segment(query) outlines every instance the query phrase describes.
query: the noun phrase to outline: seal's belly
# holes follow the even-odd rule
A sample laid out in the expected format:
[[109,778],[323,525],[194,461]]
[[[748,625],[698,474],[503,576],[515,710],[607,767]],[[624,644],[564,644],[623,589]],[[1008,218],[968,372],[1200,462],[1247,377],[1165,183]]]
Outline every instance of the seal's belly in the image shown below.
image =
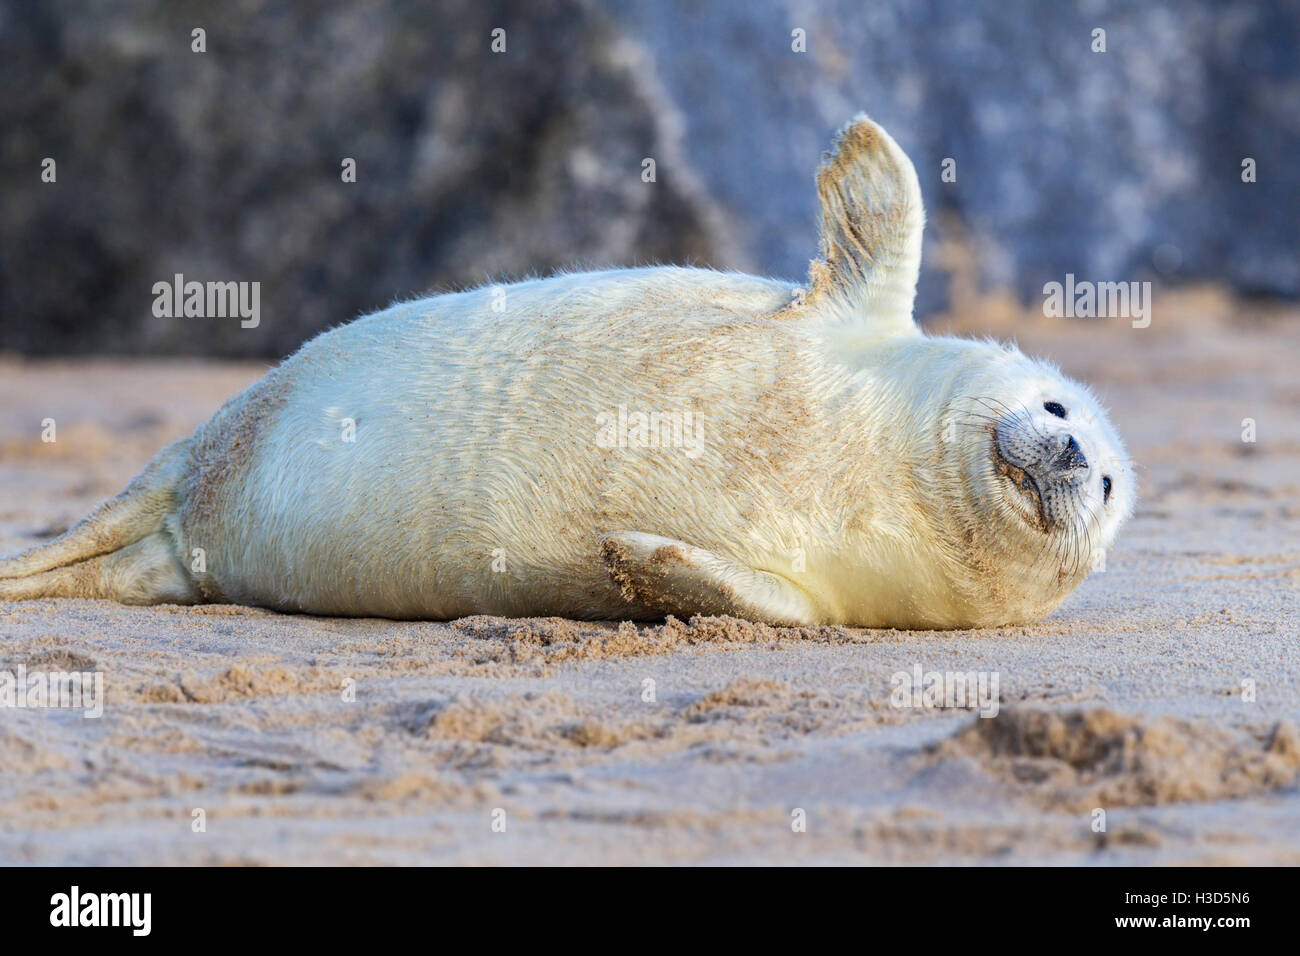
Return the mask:
[[549,294],[511,304],[515,311],[495,313],[487,291],[417,302],[347,326],[310,344],[278,371],[277,395],[233,403],[204,428],[238,430],[250,414],[260,422],[251,452],[232,478],[230,467],[207,469],[230,522],[191,520],[185,530],[188,548],[209,539],[209,590],[227,600],[315,612],[442,618],[478,613],[626,618],[630,610],[599,560],[599,536],[614,530],[638,530],[677,538],[760,567],[786,551],[796,529],[790,515],[817,493],[803,464],[818,439],[808,376],[815,374],[809,348],[783,323],[696,303],[692,312],[597,302],[592,313],[558,312]]

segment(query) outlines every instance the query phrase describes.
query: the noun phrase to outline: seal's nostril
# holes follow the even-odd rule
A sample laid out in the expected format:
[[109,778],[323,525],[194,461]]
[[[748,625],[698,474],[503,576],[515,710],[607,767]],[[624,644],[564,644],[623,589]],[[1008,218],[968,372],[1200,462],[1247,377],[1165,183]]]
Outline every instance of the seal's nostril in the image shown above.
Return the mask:
[[1088,466],[1087,460],[1073,435],[1067,435],[1065,447],[1056,460],[1057,467],[1063,470],[1072,469],[1082,469]]

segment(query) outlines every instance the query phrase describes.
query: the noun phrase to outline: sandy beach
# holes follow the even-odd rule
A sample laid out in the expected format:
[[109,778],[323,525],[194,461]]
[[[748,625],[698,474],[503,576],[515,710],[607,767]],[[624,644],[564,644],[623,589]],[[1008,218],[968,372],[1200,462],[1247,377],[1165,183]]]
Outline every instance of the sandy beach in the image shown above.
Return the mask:
[[[100,601],[51,600],[0,604],[0,669],[103,671],[106,697],[102,719],[54,709],[0,709],[0,863],[10,864],[989,864],[1300,864],[1300,628],[1295,601],[1300,581],[1300,315],[1204,290],[1158,293],[1151,327],[1134,330],[1126,320],[1053,321],[993,302],[930,328],[1012,337],[1096,389],[1140,466],[1139,508],[1106,562],[1053,616],[1035,626],[953,632],[773,628],[717,618],[643,626],[479,617],[441,624],[290,616],[233,606],[131,608]],[[173,360],[0,360],[0,553],[54,536],[127,482],[166,443],[187,433],[268,366]],[[984,720],[968,709],[894,707],[890,678],[913,669],[997,674],[998,716]],[[40,440],[44,419],[56,421],[57,442]],[[1256,441],[1243,441],[1243,420],[1253,420]]]

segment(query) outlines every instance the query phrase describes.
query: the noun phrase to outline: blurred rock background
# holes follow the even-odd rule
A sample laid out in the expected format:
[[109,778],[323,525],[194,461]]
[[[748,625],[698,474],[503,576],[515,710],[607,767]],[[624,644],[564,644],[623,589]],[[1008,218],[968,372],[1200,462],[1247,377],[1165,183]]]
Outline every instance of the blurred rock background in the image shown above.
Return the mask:
[[[919,307],[922,315],[948,306],[950,248],[965,248],[982,288],[1012,290],[1028,302],[1068,272],[1096,281],[1218,282],[1247,295],[1300,296],[1300,5],[1286,0],[1179,0],[1061,3],[1003,0],[709,2],[686,0],[365,0],[350,3],[160,0],[2,0],[0,25],[0,349],[32,354],[98,353],[282,356],[314,333],[413,294],[567,267],[682,262],[801,278],[816,242],[812,170],[835,129],[860,108],[884,124],[916,161],[931,220]],[[236,319],[154,318],[152,286],[180,272],[188,279],[260,281],[262,325],[243,330]],[[57,160],[57,183],[40,181],[44,157]],[[357,183],[340,180],[343,158],[356,158]],[[1242,159],[1255,159],[1258,182],[1242,183]],[[193,28],[206,30],[206,53],[191,52]],[[491,52],[491,30],[506,30],[506,52]],[[944,159],[956,160],[956,182],[940,180]],[[655,159],[656,182],[641,181],[644,158]],[[1106,53],[1093,52],[1094,29],[1105,29]],[[807,52],[795,52],[793,30],[803,30]]]

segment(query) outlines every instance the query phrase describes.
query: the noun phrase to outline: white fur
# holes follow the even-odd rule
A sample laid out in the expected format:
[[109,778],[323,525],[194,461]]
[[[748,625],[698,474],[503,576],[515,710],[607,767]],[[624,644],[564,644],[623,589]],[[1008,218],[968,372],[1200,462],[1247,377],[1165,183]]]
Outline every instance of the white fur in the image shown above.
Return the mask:
[[[122,597],[121,570],[64,575],[70,553],[90,560],[148,534],[153,599],[229,601],[316,613],[441,619],[478,613],[613,618],[728,612],[781,622],[953,628],[1033,620],[1050,610],[1086,575],[1091,554],[1107,547],[1133,502],[1133,478],[1119,439],[1090,395],[1049,367],[994,343],[921,335],[910,317],[923,218],[914,170],[891,138],[859,116],[818,178],[824,209],[823,259],[814,264],[806,298],[790,283],[713,271],[667,267],[565,275],[446,295],[402,303],[319,336],[152,465],[141,488],[104,507],[117,530],[105,537],[91,520],[56,542],[0,564],[1,597],[53,594]],[[994,435],[1046,449],[1064,433],[1042,402],[1065,402],[1096,470],[1052,494],[1060,525],[1044,530],[994,462]],[[702,442],[696,447],[608,447],[600,428],[620,410],[692,418]],[[120,532],[145,496],[151,509],[132,537]],[[1100,504],[1101,464],[1115,477],[1111,503]],[[171,541],[176,565],[160,561],[158,540]]]
[[[613,618],[654,611],[630,606],[611,583],[596,546],[604,533],[634,530],[678,540],[788,579],[811,598],[818,620],[862,625],[951,626],[1031,619],[1065,596],[1053,559],[1028,578],[1039,539],[989,508],[981,486],[994,484],[982,431],[961,417],[966,394],[1019,401],[1070,387],[1049,369],[987,342],[907,336],[847,351],[838,325],[771,318],[790,299],[788,284],[698,270],[659,268],[564,276],[510,286],[500,313],[488,288],[403,304],[320,336],[285,364],[293,385],[284,406],[259,420],[256,454],[223,500],[221,522],[174,527],[181,556],[203,547],[210,570],[199,578],[212,598],[320,613],[448,618],[477,613]],[[692,409],[703,430],[703,453],[692,459],[680,449],[600,448],[597,417],[621,406],[645,412]],[[242,413],[239,399],[203,428],[221,430]],[[344,417],[356,422],[356,442],[339,439]],[[959,440],[945,445],[942,431],[953,420]],[[991,568],[969,566],[972,555],[988,557]]]

